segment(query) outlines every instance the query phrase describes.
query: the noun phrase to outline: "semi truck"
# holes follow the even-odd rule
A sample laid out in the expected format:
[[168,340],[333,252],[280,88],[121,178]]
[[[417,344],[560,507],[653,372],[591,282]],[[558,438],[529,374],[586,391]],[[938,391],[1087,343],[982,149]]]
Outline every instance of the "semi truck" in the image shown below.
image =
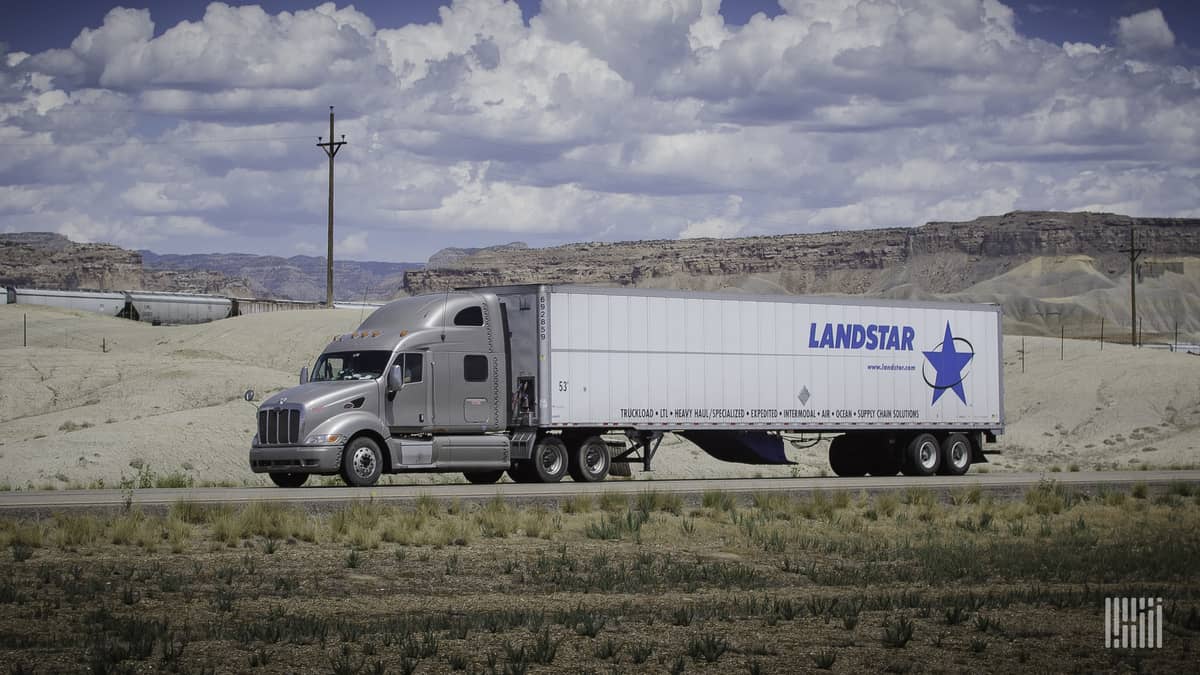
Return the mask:
[[396,300],[376,310],[353,332],[335,337],[300,378],[300,385],[267,397],[257,409],[257,429],[249,453],[250,468],[282,487],[300,487],[310,474],[339,475],[351,486],[373,486],[384,472],[461,472],[472,483],[492,483],[507,473],[515,482],[598,481],[634,463],[649,471],[664,434],[677,433],[720,460],[756,464],[788,463],[783,434],[828,435],[830,468],[839,476],[960,475],[985,458],[985,449],[1004,429],[1001,313],[998,305],[816,297],[747,295],[543,284],[463,289]]

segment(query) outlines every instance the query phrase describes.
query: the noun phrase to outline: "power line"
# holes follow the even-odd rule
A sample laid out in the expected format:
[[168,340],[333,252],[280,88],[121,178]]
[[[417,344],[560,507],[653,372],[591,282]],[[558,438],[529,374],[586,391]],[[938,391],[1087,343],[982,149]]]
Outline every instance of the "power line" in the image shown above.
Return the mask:
[[1135,230],[1131,220],[1129,232],[1129,247],[1125,249],[1119,249],[1120,252],[1125,252],[1129,253],[1131,282],[1130,286],[1131,298],[1131,346],[1138,347],[1138,316],[1136,306],[1136,294],[1137,260],[1147,249],[1136,247]]
[[334,160],[337,153],[346,143],[344,134],[341,135],[341,141],[334,141],[334,107],[330,105],[329,122],[329,142],[322,142],[319,136],[317,146],[322,148],[329,158],[328,201],[328,238],[327,261],[327,308],[334,308],[333,282],[333,236],[334,214]]

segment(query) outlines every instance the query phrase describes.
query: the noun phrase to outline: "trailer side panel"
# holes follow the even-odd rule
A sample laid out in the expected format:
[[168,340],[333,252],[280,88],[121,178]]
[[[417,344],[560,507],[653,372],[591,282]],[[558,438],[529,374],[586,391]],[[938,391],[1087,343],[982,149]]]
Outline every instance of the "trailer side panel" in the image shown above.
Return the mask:
[[563,287],[547,292],[545,355],[543,378],[549,398],[547,427],[614,427],[652,429],[978,429],[1000,432],[1003,426],[999,307],[984,305],[687,294],[623,289],[574,289]]

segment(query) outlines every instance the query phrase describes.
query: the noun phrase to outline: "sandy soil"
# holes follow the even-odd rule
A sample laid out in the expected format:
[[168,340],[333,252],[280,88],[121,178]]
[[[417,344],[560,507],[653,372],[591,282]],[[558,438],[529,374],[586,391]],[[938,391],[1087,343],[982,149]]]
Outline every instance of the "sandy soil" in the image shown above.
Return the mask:
[[[265,395],[294,384],[298,372],[336,334],[351,331],[362,319],[361,311],[291,311],[234,318],[198,326],[159,327],[84,313],[28,306],[0,305],[0,488],[85,486],[101,478],[110,487],[146,468],[159,475],[182,471],[197,481],[264,482],[246,467],[246,453],[254,425],[254,407],[240,398],[248,387]],[[993,457],[992,470],[1124,468],[1145,463],[1160,466],[1200,464],[1200,357],[1153,350],[1067,339],[1062,360],[1058,339],[1008,336],[1005,340],[1007,432],[996,447],[1004,453]],[[663,443],[654,473],[638,477],[655,478],[814,475],[826,471],[827,444],[789,448],[795,467],[762,467],[720,463],[685,441],[669,436]],[[406,482],[459,480],[457,475],[392,477]],[[28,347],[23,347],[23,315],[27,316]]]

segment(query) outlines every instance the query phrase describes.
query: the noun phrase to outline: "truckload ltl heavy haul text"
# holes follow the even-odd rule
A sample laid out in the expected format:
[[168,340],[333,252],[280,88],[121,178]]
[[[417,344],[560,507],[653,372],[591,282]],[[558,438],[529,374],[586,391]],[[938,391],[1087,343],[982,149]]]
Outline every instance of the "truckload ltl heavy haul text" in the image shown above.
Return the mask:
[[352,333],[335,337],[296,386],[267,398],[258,410],[258,429],[249,452],[252,471],[267,473],[280,486],[300,486],[310,474],[340,474],[350,485],[367,486],[389,472],[462,472],[474,483],[496,482],[506,472],[517,482],[555,482],[570,474],[576,481],[597,481],[635,461],[648,471],[664,432],[678,433],[720,460],[749,463],[786,463],[781,432],[830,434],[830,466],[839,476],[964,474],[972,463],[986,461],[984,449],[1004,428],[999,306],[782,296],[759,296],[547,285],[527,285],[470,289],[396,300],[374,312]]

